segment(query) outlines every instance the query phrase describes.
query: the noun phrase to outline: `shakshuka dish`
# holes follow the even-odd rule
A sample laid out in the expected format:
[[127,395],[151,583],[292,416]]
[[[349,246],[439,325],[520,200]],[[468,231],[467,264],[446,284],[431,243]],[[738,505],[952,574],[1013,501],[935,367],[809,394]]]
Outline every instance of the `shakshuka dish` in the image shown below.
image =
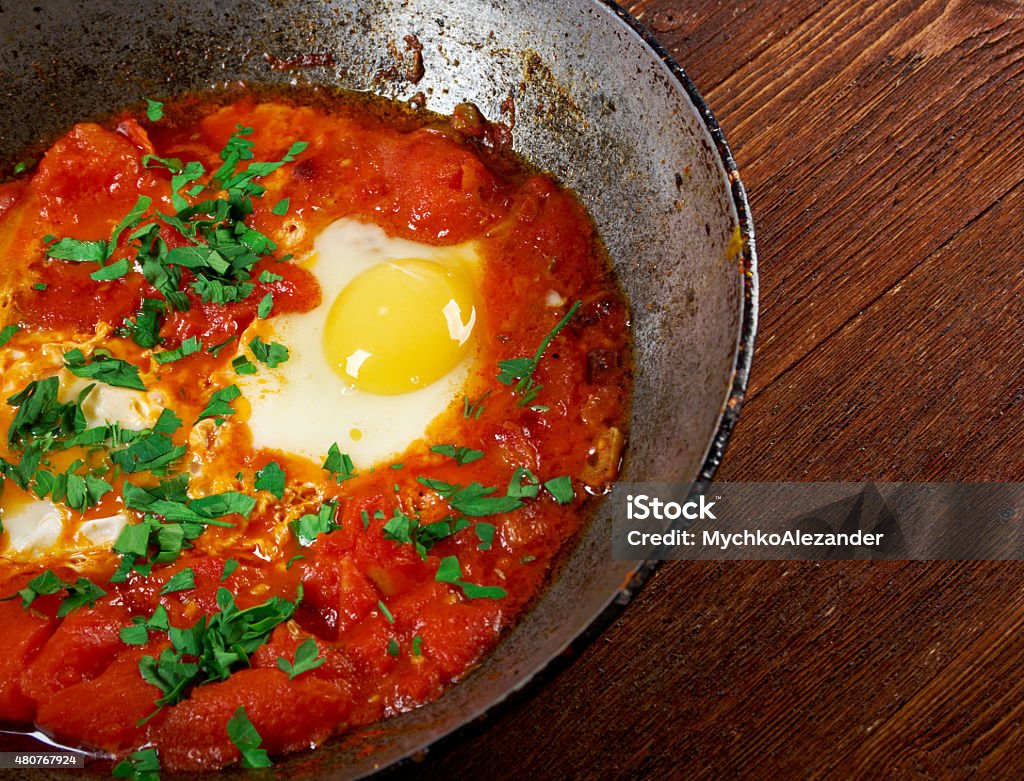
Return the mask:
[[381,105],[353,96],[252,91],[193,95],[79,124],[0,184],[0,667],[0,722],[111,761],[115,777],[153,778],[160,769],[191,772],[238,763],[253,768],[435,699],[481,660],[542,590],[618,468],[626,435],[631,369],[628,310],[590,218],[572,193],[511,155],[509,128],[488,122],[468,103],[448,117]]

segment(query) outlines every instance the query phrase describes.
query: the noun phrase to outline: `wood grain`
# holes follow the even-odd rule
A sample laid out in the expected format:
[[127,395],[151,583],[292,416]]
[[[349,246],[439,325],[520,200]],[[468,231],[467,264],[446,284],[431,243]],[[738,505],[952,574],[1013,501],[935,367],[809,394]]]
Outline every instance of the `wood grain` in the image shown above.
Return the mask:
[[[751,196],[761,255],[761,321],[751,393],[718,478],[734,480],[1020,480],[1024,470],[1024,345],[1020,326],[1024,285],[1024,6],[999,0],[828,1],[652,0],[632,6],[696,81],[726,131]],[[1024,778],[1024,563],[666,563],[620,620],[547,685],[397,776],[437,779],[688,778],[845,779]]]

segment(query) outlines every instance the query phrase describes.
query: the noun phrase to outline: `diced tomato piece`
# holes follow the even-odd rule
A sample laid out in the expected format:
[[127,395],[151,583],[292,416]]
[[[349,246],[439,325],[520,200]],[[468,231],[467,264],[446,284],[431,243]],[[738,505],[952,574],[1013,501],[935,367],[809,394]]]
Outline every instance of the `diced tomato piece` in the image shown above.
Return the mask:
[[126,751],[145,743],[146,727],[137,724],[158,709],[154,701],[161,696],[160,690],[144,681],[139,672],[139,658],[147,653],[158,655],[160,651],[133,649],[123,653],[103,672],[95,678],[60,690],[40,707],[38,718],[59,739],[65,738],[70,742],[84,742],[113,753]]
[[308,631],[327,639],[334,640],[347,628],[360,620],[375,606],[380,596],[379,592],[349,557],[338,559],[318,558],[304,568],[303,580],[304,598],[296,613],[296,620]]
[[31,609],[25,611],[20,601],[0,602],[0,623],[3,627],[4,635],[3,653],[0,653],[0,721],[31,721],[35,713],[35,703],[22,692],[20,677],[25,666],[54,630],[55,623]]
[[150,733],[161,747],[161,762],[165,769],[191,771],[218,767],[236,760],[241,756],[227,734],[227,723],[239,706],[243,706],[246,714],[263,740],[263,747],[272,754],[296,750],[320,743],[338,727],[344,727],[352,704],[351,695],[346,685],[301,675],[290,682],[286,673],[276,669],[247,669],[234,674],[228,680],[195,688],[189,699],[169,709],[166,719]]
[[125,136],[91,123],[83,123],[76,126],[47,151],[30,186],[40,203],[40,216],[52,233],[81,240],[100,240],[109,238],[111,230],[135,204],[140,194],[157,195],[161,185],[156,176],[140,163],[144,152]]
[[21,676],[22,691],[38,704],[43,705],[60,690],[94,678],[102,673],[124,646],[119,637],[119,630],[130,623],[125,608],[100,602],[93,608],[82,608],[71,613],[61,624],[39,653],[27,666]]

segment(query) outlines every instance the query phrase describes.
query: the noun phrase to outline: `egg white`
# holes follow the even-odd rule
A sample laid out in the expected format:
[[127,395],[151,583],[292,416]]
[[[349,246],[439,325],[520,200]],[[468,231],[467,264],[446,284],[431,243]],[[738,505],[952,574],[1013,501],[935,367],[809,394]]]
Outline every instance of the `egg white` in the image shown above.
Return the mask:
[[382,228],[343,217],[330,225],[315,238],[314,253],[306,265],[318,279],[322,292],[321,304],[308,313],[279,315],[268,322],[257,322],[242,336],[242,353],[255,333],[272,329],[273,339],[289,348],[289,360],[273,370],[261,365],[258,374],[241,376],[234,380],[252,407],[249,422],[255,448],[274,448],[321,462],[333,443],[352,458],[357,468],[368,468],[393,458],[424,434],[431,421],[460,399],[477,353],[473,347],[447,375],[425,387],[412,392],[390,396],[370,394],[348,386],[329,364],[322,348],[324,325],[335,299],[353,278],[382,262],[411,258],[430,260],[449,267],[462,266],[477,282],[482,264],[474,243],[439,248],[388,236]]

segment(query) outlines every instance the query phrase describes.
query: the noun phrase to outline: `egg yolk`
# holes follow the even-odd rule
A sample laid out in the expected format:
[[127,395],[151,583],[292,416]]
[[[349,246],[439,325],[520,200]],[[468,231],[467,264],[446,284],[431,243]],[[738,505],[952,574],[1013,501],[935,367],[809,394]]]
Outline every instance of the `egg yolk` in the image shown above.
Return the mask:
[[345,380],[361,390],[382,395],[401,394],[424,387],[441,378],[457,365],[467,352],[476,317],[474,288],[464,273],[436,262],[419,259],[403,259],[382,263],[355,277],[336,298],[327,317],[324,334],[324,351],[329,363]]

